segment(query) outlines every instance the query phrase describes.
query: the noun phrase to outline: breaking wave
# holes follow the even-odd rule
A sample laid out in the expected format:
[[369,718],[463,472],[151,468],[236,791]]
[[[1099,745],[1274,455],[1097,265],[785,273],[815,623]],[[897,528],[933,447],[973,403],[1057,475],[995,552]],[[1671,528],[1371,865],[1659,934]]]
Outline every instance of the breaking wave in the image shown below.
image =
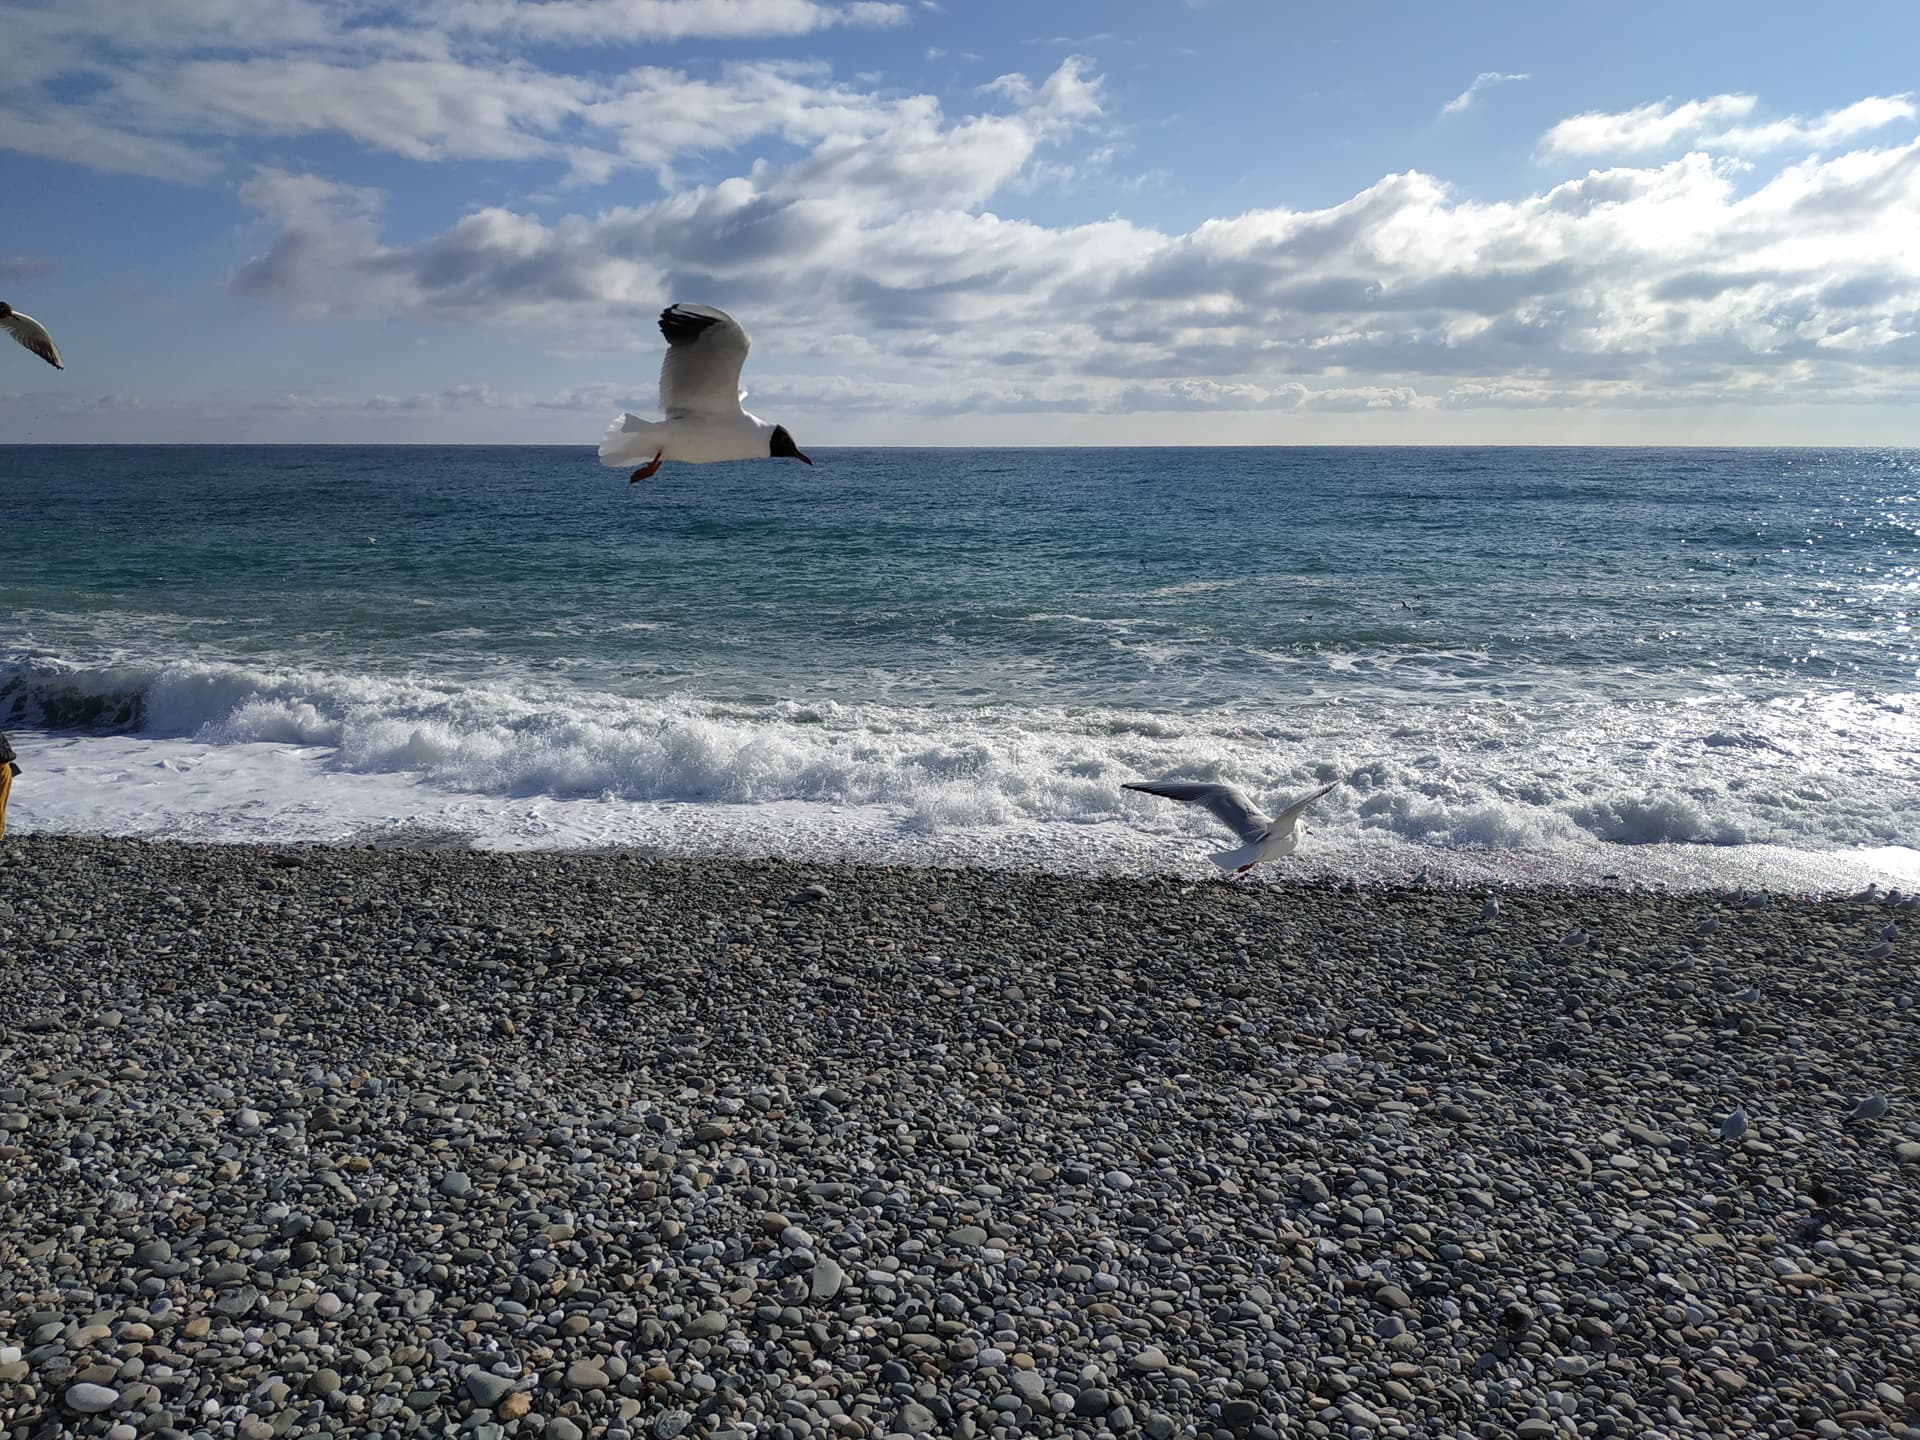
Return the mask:
[[223,747],[297,747],[322,776],[385,776],[459,796],[709,807],[807,806],[819,817],[841,809],[929,844],[999,831],[1080,847],[1076,827],[1122,826],[1130,836],[1213,838],[1207,816],[1122,790],[1123,781],[1150,775],[1233,780],[1258,798],[1276,800],[1339,776],[1349,780],[1316,808],[1314,846],[1522,855],[1602,847],[1775,845],[1815,851],[1904,844],[1920,833],[1920,787],[1891,782],[1920,750],[1920,709],[1842,695],[1804,703],[1618,704],[1305,703],[1264,711],[1224,708],[1159,713],[1086,707],[845,705],[830,698],[638,697],[531,681],[485,681],[182,661],[102,665],[39,655],[0,666],[0,718],[56,734]]

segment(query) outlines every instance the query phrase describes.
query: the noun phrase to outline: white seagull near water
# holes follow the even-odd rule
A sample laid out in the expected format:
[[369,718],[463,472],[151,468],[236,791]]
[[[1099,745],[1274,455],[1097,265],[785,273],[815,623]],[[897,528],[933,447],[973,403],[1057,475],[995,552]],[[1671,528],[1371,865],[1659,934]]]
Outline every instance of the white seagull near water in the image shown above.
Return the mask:
[[19,343],[57,369],[64,369],[63,360],[47,329],[32,317],[16,311],[6,302],[0,300],[0,326]]
[[743,410],[739,378],[751,344],[746,330],[724,311],[706,305],[675,303],[661,313],[658,324],[669,345],[660,375],[660,407],[665,418],[655,423],[628,413],[613,422],[599,448],[600,463],[611,467],[640,466],[630,474],[630,483],[650,478],[668,460],[699,464],[759,458],[793,458],[811,465],[784,426],[764,421]]
[[1274,860],[1292,853],[1308,829],[1302,818],[1306,809],[1341,783],[1338,779],[1282,810],[1277,818],[1267,816],[1236,787],[1228,784],[1173,781],[1127,782],[1123,788],[1200,805],[1229,828],[1244,842],[1239,848],[1212,854],[1209,858],[1224,871],[1243,876],[1257,863]]

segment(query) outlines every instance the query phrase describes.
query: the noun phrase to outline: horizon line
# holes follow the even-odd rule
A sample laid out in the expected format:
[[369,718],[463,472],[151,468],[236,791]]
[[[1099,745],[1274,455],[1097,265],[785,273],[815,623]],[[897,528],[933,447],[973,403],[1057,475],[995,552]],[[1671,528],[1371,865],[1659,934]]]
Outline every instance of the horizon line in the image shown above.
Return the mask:
[[[1045,450],[1175,451],[1180,450],[1485,450],[1918,450],[1920,442],[1825,443],[1798,441],[1527,442],[1513,441],[1357,442],[1332,440],[1315,442],[1144,444],[1102,443],[1000,445],[937,444],[825,444],[812,447],[819,452],[867,450],[997,452]],[[351,448],[484,449],[523,448],[597,450],[596,442],[512,441],[478,442],[416,440],[412,441],[122,440],[0,440],[0,450],[39,448],[226,448],[325,449]]]

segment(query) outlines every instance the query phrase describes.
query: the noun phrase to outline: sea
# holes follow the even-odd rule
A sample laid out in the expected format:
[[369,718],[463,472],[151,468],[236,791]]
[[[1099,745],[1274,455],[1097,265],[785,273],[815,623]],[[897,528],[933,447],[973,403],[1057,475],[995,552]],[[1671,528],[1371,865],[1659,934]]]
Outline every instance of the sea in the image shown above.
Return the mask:
[[674,466],[635,486],[584,447],[12,446],[0,448],[0,722],[21,754],[11,828],[196,840],[573,848],[1204,877],[1229,837],[1203,811],[1121,789],[1139,777],[1233,781],[1270,808],[1336,778],[1296,856],[1265,870],[1272,878],[1836,890],[1920,880],[1920,450],[1531,448],[823,449],[815,462]]

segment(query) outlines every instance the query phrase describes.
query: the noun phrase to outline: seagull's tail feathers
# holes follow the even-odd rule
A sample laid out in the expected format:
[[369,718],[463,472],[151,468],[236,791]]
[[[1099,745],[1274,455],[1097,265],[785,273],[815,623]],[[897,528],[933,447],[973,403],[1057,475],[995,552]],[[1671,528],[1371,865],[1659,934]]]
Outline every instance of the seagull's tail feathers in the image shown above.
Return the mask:
[[613,420],[600,444],[598,453],[601,464],[611,467],[623,467],[650,461],[662,447],[658,433],[666,427],[660,422],[647,421],[628,412]]
[[1232,872],[1257,861],[1260,855],[1260,844],[1256,841],[1231,850],[1213,853],[1208,857],[1224,871]]

